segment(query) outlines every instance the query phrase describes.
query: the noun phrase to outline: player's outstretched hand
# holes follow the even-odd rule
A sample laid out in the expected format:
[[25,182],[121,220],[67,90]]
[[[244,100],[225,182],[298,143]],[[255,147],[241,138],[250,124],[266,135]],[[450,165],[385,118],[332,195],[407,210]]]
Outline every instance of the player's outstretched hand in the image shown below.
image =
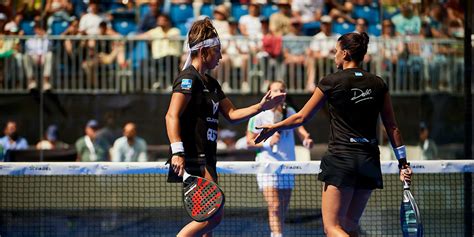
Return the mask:
[[262,129],[258,136],[255,139],[255,144],[257,144],[268,139],[270,137],[277,131],[276,129],[272,129],[271,126],[273,125],[263,125],[255,128],[260,129]]
[[260,102],[261,108],[262,111],[274,108],[276,106],[284,101],[286,97],[286,93],[268,91],[265,95]]

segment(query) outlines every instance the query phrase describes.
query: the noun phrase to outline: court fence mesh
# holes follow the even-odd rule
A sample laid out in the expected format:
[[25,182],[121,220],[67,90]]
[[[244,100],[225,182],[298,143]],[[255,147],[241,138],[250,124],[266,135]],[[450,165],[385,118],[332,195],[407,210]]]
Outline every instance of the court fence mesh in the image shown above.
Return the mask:
[[[190,221],[183,207],[182,198],[182,184],[166,183],[168,167],[161,162],[150,162],[146,163],[0,163],[0,236],[176,236],[180,229]],[[226,196],[225,208],[223,221],[214,231],[214,236],[270,236],[270,226],[268,220],[268,206],[264,196],[258,187],[257,174],[277,174],[294,176],[294,185],[283,225],[283,236],[324,236],[321,212],[321,193],[322,183],[316,180],[320,164],[317,160],[308,162],[277,162],[267,163],[245,162],[218,162],[219,183]],[[413,161],[414,178],[412,190],[420,208],[426,236],[466,236],[466,233],[472,233],[472,172],[474,168],[474,161],[446,161]],[[403,189],[398,177],[397,162],[382,162],[384,189],[374,191],[360,222],[360,232],[362,236],[401,236],[399,213]]]

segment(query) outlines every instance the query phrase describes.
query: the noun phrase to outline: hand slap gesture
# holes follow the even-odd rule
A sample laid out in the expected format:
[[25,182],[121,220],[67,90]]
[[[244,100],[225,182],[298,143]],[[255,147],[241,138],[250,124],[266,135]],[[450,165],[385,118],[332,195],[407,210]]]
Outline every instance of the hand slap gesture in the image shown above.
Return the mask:
[[257,144],[268,139],[269,138],[276,132],[277,132],[277,130],[270,128],[273,126],[271,125],[263,125],[255,128],[259,129],[263,129],[262,130],[259,134],[255,139],[255,144]]
[[276,106],[284,101],[286,97],[286,93],[268,91],[265,95],[260,102],[261,108],[262,111],[274,108]]

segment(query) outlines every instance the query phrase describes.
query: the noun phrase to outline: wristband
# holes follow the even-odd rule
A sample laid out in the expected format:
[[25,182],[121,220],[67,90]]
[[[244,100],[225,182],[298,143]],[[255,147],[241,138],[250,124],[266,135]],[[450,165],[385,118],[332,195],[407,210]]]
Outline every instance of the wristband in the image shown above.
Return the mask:
[[406,159],[406,147],[403,145],[393,149],[395,156],[397,159],[398,160],[402,159]]
[[175,143],[171,143],[171,152],[172,154],[176,154],[182,152],[180,153],[184,153],[184,149],[183,142],[173,142]]
[[270,141],[271,143],[270,139],[267,139],[263,144],[263,148],[268,149],[270,149],[271,146]]

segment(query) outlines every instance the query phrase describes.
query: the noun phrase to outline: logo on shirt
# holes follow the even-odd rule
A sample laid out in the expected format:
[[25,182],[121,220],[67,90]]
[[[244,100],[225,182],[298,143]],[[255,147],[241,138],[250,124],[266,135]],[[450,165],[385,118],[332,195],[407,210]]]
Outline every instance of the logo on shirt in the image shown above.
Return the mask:
[[364,76],[363,75],[363,73],[359,72],[355,72],[355,76],[360,77]]
[[371,97],[372,90],[371,89],[367,89],[364,91],[360,89],[356,88],[354,88],[350,90],[353,92],[353,96],[351,99],[351,101],[355,101],[356,104],[363,101],[373,99],[372,95]]
[[216,114],[217,111],[219,107],[219,102],[215,102],[212,100],[211,100],[213,104],[213,115]]
[[190,90],[192,87],[192,80],[190,79],[182,79],[181,84],[181,89],[186,90]]

